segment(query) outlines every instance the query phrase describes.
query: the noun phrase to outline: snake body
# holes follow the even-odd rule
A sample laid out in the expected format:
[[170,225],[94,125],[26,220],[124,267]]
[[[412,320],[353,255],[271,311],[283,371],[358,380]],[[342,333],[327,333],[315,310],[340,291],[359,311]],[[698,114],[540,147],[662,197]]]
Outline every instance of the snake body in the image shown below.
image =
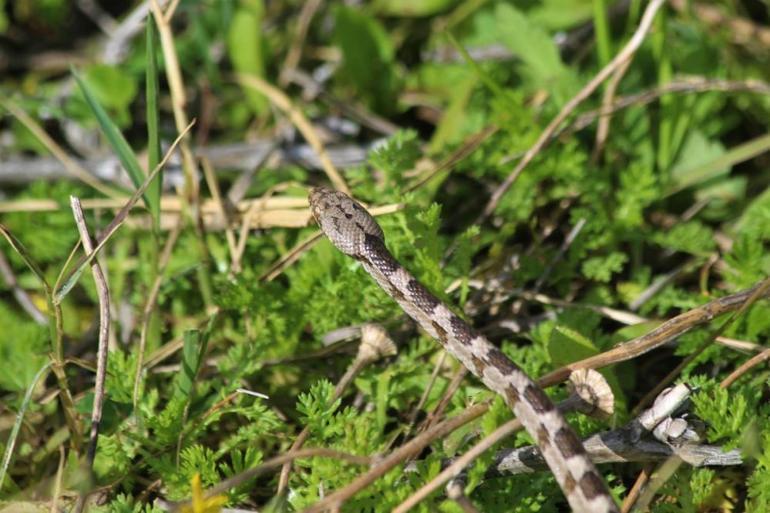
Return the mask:
[[322,231],[339,250],[361,262],[362,266],[391,297],[398,302],[402,309],[489,388],[501,395],[535,441],[564,493],[573,511],[581,513],[618,512],[603,480],[588,457],[580,440],[559,411],[545,394],[521,368],[453,312],[412,276],[392,255],[386,248],[383,231],[371,215],[358,203],[344,193],[317,186],[308,193],[311,210]]

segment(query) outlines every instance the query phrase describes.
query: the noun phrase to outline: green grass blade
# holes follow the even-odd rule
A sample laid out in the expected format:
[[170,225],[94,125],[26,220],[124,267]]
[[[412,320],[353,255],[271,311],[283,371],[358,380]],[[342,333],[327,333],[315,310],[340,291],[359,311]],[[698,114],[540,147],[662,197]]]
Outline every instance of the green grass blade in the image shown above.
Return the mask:
[[4,225],[0,224],[0,232],[6,239],[12,247],[22,259],[27,266],[41,281],[46,291],[47,296],[50,297],[51,290],[43,272],[31,257],[25,247]]
[[593,0],[593,16],[595,31],[595,37],[597,49],[598,60],[600,67],[604,66],[612,59],[612,47],[608,17],[607,12],[607,2],[604,0]]
[[8,439],[0,468],[0,490],[2,490],[5,476],[7,472],[21,425],[26,411],[32,398],[32,394],[38,382],[46,371],[48,371],[53,362],[48,362],[40,368],[29,385],[19,410],[17,413],[16,418]]
[[[160,161],[161,155],[160,137],[159,133],[158,78],[157,53],[157,36],[153,17],[148,17],[146,31],[146,61],[147,65],[146,76],[146,112],[148,139],[147,151],[148,155],[148,170],[154,169]],[[160,204],[162,189],[162,170],[148,187],[146,197],[151,214],[153,218],[155,231],[159,231],[160,217]]]
[[160,172],[165,162],[172,154],[182,137],[186,135],[195,122],[192,122],[177,138],[171,146],[168,152],[164,158],[140,185],[127,202],[116,215],[102,233],[94,250],[90,255],[82,257],[76,264],[75,268],[62,281],[62,285],[55,292],[52,299],[53,304],[59,304],[74,286],[85,269],[97,255],[115,231],[120,227],[127,217],[130,211],[136,203],[145,193],[148,185]]
[[[87,102],[98,122],[108,142],[115,152],[128,173],[131,180],[137,188],[143,183],[145,176],[133,151],[116,125],[108,115],[97,99],[94,93],[85,80],[73,69],[72,73]],[[150,203],[145,195],[145,202],[149,207]]]
[[181,370],[178,376],[178,392],[187,399],[188,403],[192,398],[192,393],[195,380],[202,358],[204,343],[202,333],[198,330],[189,330],[184,333],[183,341],[182,360]]

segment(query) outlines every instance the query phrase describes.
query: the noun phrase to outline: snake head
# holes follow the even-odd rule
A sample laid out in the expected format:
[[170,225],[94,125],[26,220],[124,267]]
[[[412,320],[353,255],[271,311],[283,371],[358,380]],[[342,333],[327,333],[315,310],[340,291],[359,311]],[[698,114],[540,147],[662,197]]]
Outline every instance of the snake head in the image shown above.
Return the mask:
[[361,258],[365,253],[365,246],[372,236],[381,242],[385,240],[381,228],[365,208],[345,193],[322,187],[315,187],[309,191],[309,200],[311,211],[321,229],[337,249],[354,258]]

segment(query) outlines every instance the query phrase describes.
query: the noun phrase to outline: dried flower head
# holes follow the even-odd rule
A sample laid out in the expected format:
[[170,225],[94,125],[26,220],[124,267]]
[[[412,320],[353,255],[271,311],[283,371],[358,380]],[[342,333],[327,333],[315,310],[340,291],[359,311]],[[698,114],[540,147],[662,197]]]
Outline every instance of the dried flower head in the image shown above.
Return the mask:
[[605,378],[598,372],[592,369],[580,369],[570,373],[569,384],[572,393],[580,399],[577,409],[585,414],[601,418],[606,418],[612,415],[614,411],[614,396],[610,387]]
[[368,323],[361,326],[361,343],[359,347],[357,358],[362,361],[371,362],[375,361],[383,357],[397,354],[397,347],[384,328],[379,325],[371,323]]

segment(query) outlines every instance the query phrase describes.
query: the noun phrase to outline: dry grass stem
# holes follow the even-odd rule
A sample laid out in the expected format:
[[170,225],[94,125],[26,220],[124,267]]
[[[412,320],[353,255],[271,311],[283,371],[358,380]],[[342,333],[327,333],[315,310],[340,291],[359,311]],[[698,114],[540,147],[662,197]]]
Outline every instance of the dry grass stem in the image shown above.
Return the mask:
[[[108,285],[104,274],[98,260],[94,258],[91,263],[92,272],[97,291],[99,306],[99,321],[97,359],[94,396],[91,419],[91,425],[87,455],[87,462],[90,470],[93,465],[97,447],[99,429],[102,415],[104,400],[104,388],[108,355],[110,324],[110,297]],[[94,252],[94,246],[90,236],[83,212],[78,198],[71,196],[70,200],[73,213],[80,237],[86,256]]]
[[[674,339],[695,327],[709,322],[716,317],[739,309],[751,298],[753,294],[760,290],[760,285],[750,289],[717,299],[672,318],[646,334],[619,345],[598,355],[574,362],[551,372],[537,380],[540,386],[547,387],[566,380],[572,371],[584,368],[599,368],[631,359],[654,349]],[[763,297],[767,296],[768,291],[762,290]]]
[[238,80],[245,86],[250,87],[265,95],[271,102],[288,116],[317,154],[325,172],[335,188],[349,194],[349,188],[329,157],[320,138],[316,133],[315,130],[300,109],[296,107],[284,93],[261,78],[251,75],[238,75]]

